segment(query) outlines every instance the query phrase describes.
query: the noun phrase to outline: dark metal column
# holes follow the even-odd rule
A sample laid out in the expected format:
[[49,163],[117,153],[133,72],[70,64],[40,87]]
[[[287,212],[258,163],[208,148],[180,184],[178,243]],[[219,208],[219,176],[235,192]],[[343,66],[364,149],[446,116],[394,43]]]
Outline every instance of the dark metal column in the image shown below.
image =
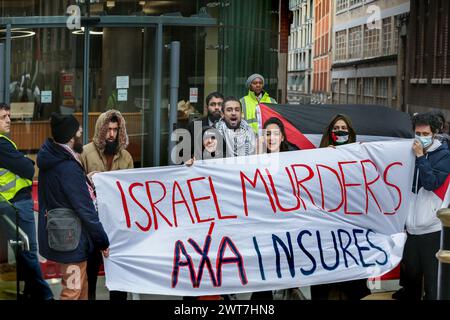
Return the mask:
[[450,300],[450,209],[440,209],[437,214],[438,218],[441,220],[442,224],[441,243],[441,247],[439,251],[436,256],[439,261],[438,278],[438,291],[437,296],[438,300]]
[[172,151],[177,143],[172,138],[172,133],[176,130],[177,122],[177,108],[179,85],[179,78],[180,56],[180,41],[173,41],[170,45],[170,104],[169,127],[169,133],[168,137],[169,141],[168,146],[168,161],[170,165],[176,164],[175,163],[172,158]]
[[90,59],[89,55],[90,51],[90,28],[87,24],[84,27],[84,49],[83,72],[83,119],[82,123],[83,131],[83,144],[87,144],[89,139],[89,95],[90,97],[89,90],[89,68],[90,62],[89,64]]
[[153,120],[153,124],[149,127],[153,126],[153,166],[160,166],[160,158],[161,128],[160,124],[161,118],[161,99],[162,77],[163,50],[163,26],[160,22],[158,25],[157,23],[156,34],[155,57],[155,70],[154,99]]
[[5,56],[5,47],[4,43],[0,43],[0,102],[4,102],[6,92],[6,88],[7,89],[5,84],[6,82],[4,77],[5,75],[5,67],[6,63]]
[[11,28],[11,24],[8,24],[7,26],[5,52],[5,63],[4,86],[5,90],[4,95],[4,101],[6,104],[10,104],[10,95],[9,86],[11,79]]

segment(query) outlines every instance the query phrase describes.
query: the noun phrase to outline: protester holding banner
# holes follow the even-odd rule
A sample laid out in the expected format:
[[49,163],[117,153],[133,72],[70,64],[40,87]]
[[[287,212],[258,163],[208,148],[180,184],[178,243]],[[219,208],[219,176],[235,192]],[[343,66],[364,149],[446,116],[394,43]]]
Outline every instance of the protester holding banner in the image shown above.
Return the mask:
[[[355,280],[337,283],[311,286],[311,300],[358,300],[370,294],[370,291],[367,286],[367,279],[361,279],[359,280]],[[320,144],[320,148],[327,147],[335,147],[356,142],[356,133],[352,125],[350,118],[342,114],[338,114],[331,119],[330,123],[324,131]]]
[[[116,110],[109,110],[99,115],[96,123],[93,141],[83,147],[83,151],[80,156],[81,165],[90,179],[95,173],[115,170],[128,169],[133,168],[133,160],[131,155],[126,149],[129,141],[127,133],[125,120],[120,112]],[[102,260],[102,255],[100,251],[96,249],[89,257],[87,265],[87,271],[89,290],[89,300],[96,300],[96,291],[97,277]],[[127,292],[115,291],[110,291],[110,300],[127,300]]]
[[271,117],[264,123],[263,130],[263,142],[264,150],[260,150],[259,154],[260,153],[272,153],[290,151],[299,150],[298,147],[288,141],[287,139],[285,127],[283,123],[280,119],[275,117]]
[[[88,300],[88,287],[86,270],[88,255],[96,248],[101,250],[106,258],[109,254],[109,241],[97,214],[94,204],[95,196],[89,180],[86,176],[77,154],[84,152],[81,139],[82,129],[78,121],[73,115],[63,116],[53,113],[51,119],[51,128],[53,139],[49,138],[40,149],[37,156],[37,164],[40,170],[38,180],[39,200],[40,208],[38,225],[39,241],[39,251],[42,256],[59,264],[62,277],[62,290],[60,296],[60,300]],[[64,219],[60,218],[64,212]]]
[[234,97],[226,97],[222,106],[223,118],[214,125],[218,131],[222,136],[224,141],[224,153],[226,157],[246,156],[256,154],[256,136],[252,129],[244,119],[242,119],[242,106],[240,101]]
[[[444,183],[448,183],[448,176],[450,172],[450,152],[446,144],[440,142],[437,137],[440,127],[440,123],[436,117],[429,113],[417,114],[413,119],[413,126],[416,137],[413,147],[416,159],[413,187],[413,191],[415,195],[415,200],[406,221],[406,227],[408,235],[404,250],[401,274],[404,290],[399,298],[411,300],[418,300],[422,298],[426,300],[437,300],[438,262],[435,256],[440,247],[441,221],[435,216],[438,209],[449,206],[448,185],[444,186]],[[438,192],[436,191],[443,186],[445,190]]]
[[[296,146],[289,143],[287,139],[284,125],[282,121],[276,117],[272,117],[265,122],[263,126],[263,141],[262,146],[265,148],[259,152],[262,153],[272,153],[283,152],[297,150],[299,149]],[[273,291],[260,291],[252,293],[250,300],[273,300]],[[282,296],[291,297],[298,297],[299,300],[303,296],[298,288],[293,288],[291,289],[281,290],[287,292]]]
[[356,133],[353,127],[350,119],[346,115],[338,114],[333,117],[329,125],[325,130],[320,143],[320,148],[325,147],[332,146],[336,146],[356,142]]

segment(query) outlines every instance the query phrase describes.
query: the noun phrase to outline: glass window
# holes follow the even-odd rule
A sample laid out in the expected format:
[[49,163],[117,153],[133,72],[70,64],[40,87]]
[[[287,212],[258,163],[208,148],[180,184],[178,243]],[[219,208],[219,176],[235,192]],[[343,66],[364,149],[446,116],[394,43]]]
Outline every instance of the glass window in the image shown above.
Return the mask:
[[344,30],[336,32],[335,44],[336,48],[335,53],[335,59],[336,61],[345,60],[346,58],[346,48],[347,44],[346,37],[346,30]]
[[373,104],[374,88],[374,78],[364,78],[363,81],[363,89],[364,99],[363,99],[365,104]]
[[356,103],[356,80],[358,79],[348,79],[348,103]]
[[362,51],[361,49],[362,35],[361,28],[362,27],[359,26],[349,29],[349,58],[352,59],[357,58],[361,58]]
[[11,62],[10,95],[12,119],[11,136],[21,151],[25,152],[34,157],[46,138],[50,136],[50,130],[49,117],[52,112],[59,112],[65,114],[78,113],[81,118],[83,106],[82,92],[83,88],[83,36],[64,28],[21,29],[27,31],[29,36],[15,38],[13,27],[11,46]]
[[376,102],[377,100],[377,104],[384,105],[389,105],[388,102],[388,78],[377,78],[377,97]]
[[348,8],[348,0],[336,0],[336,12],[342,11]]
[[[147,15],[158,15],[165,13],[177,14],[187,17],[198,13],[202,7],[202,12],[206,10],[208,1],[204,0],[183,1],[183,0],[161,1],[105,0],[90,0],[89,7],[89,11],[91,15],[128,15],[132,16]],[[0,9],[2,16],[64,16],[69,6],[76,5],[80,8],[80,14],[85,16],[88,9],[87,5],[88,1],[86,0],[0,0]]]
[[370,29],[366,26],[365,25],[364,40],[364,57],[371,57],[378,56],[380,51],[379,48],[379,42],[380,44],[379,38],[380,34],[378,29],[374,28],[375,29]]
[[389,55],[393,53],[393,49],[392,44],[393,30],[393,26],[391,17],[390,17],[383,19],[382,23],[383,43],[383,55]]
[[362,4],[363,0],[350,0],[349,6],[351,7],[354,6],[361,4]]

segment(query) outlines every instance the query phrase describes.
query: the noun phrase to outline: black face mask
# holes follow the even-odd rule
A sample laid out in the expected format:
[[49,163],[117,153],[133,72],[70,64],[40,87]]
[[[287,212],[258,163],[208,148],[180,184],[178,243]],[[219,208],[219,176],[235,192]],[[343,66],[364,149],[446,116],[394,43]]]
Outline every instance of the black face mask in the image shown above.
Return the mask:
[[347,131],[333,131],[332,134],[333,140],[336,145],[339,145],[348,143],[349,136],[349,132]]
[[106,155],[115,155],[117,152],[118,143],[117,138],[114,142],[106,141],[106,143],[104,153]]

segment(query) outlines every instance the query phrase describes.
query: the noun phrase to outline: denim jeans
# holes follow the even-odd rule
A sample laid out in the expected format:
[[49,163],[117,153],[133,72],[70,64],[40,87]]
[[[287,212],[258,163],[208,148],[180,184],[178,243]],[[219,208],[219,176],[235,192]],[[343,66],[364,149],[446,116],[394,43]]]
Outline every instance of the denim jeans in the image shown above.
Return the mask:
[[[47,300],[53,298],[53,294],[47,282],[43,278],[37,254],[37,250],[36,227],[33,209],[33,201],[29,199],[18,201],[12,204],[18,209],[18,218],[19,226],[28,237],[30,246],[30,250],[26,251],[19,249],[18,257],[16,257],[18,265],[17,275],[19,279],[25,281],[24,295],[25,295],[34,300]],[[9,217],[15,222],[16,220],[14,216]]]

